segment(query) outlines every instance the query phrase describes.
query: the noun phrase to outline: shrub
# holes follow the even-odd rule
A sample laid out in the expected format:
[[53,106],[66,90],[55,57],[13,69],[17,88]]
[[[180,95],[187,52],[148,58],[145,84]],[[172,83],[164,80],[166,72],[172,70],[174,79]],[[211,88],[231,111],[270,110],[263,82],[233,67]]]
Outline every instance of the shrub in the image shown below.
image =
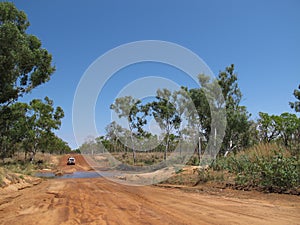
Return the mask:
[[300,187],[300,162],[299,157],[293,156],[287,151],[281,148],[267,145],[259,145],[249,151],[242,152],[238,154],[230,156],[226,158],[220,158],[211,165],[214,170],[225,170],[236,175],[235,182],[239,185],[263,187],[261,188],[272,190],[277,189],[284,190]]
[[187,163],[187,165],[198,166],[200,162],[199,161],[198,155],[194,154],[189,160]]

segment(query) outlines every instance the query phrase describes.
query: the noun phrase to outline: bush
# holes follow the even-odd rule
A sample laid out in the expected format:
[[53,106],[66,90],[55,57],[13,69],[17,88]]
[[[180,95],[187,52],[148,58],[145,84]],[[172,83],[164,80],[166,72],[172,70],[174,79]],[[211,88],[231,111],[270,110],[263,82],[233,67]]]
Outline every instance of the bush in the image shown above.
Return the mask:
[[266,150],[266,144],[253,150],[240,153],[236,155],[225,158],[220,158],[211,166],[215,170],[225,170],[236,175],[235,181],[237,185],[250,186],[255,186],[270,190],[286,190],[299,187],[300,185],[300,162],[299,157],[290,155],[286,150],[278,148]]
[[187,163],[187,165],[198,166],[200,164],[198,155],[194,154],[189,160]]
[[290,157],[288,158],[283,156],[282,152],[275,152],[275,155],[269,160],[258,159],[259,164],[256,171],[260,175],[259,184],[264,187],[273,188],[271,187],[284,188],[290,188],[295,187],[299,185],[300,177],[300,164],[296,157]]

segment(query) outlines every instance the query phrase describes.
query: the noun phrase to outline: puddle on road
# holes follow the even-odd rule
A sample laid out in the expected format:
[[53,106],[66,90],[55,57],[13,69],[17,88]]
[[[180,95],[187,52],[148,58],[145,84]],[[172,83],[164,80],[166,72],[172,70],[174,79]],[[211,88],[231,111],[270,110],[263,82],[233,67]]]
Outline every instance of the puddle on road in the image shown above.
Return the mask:
[[43,173],[39,172],[35,174],[36,177],[47,178],[63,179],[70,178],[90,178],[107,177],[113,177],[117,175],[118,174],[110,172],[104,171],[105,172],[87,171],[79,171],[69,174],[65,174],[61,176],[55,176],[55,174],[50,172],[46,173]]

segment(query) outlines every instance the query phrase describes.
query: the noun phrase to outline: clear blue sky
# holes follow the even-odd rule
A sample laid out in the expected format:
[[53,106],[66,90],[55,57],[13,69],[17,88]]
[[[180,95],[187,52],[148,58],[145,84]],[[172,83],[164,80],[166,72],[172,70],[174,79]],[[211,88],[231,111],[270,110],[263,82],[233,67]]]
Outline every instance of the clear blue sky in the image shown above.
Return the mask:
[[[43,45],[53,56],[53,62],[56,67],[56,71],[51,80],[38,88],[25,98],[24,101],[34,98],[41,98],[47,96],[54,100],[55,104],[63,107],[65,114],[61,130],[56,133],[73,148],[77,147],[73,134],[72,125],[72,106],[74,94],[80,78],[91,63],[107,51],[118,46],[129,42],[143,40],[161,40],[173,42],[190,49],[202,58],[216,75],[227,66],[234,63],[239,77],[239,85],[243,94],[243,103],[255,119],[260,111],[267,112],[271,114],[279,114],[286,111],[291,112],[288,102],[294,100],[292,92],[300,83],[300,0],[257,0],[253,1],[231,0],[211,0],[207,1],[195,0],[188,1],[166,0],[153,0],[149,1],[133,0],[90,0],[86,1],[64,0],[17,0],[13,1],[18,8],[25,11],[31,24],[28,32],[37,36],[41,39]],[[100,116],[96,118],[99,133],[104,133],[104,128],[110,121],[103,107],[109,107],[108,99],[105,104],[96,108]],[[118,89],[137,77],[120,76],[111,81],[111,85],[107,92],[118,93]],[[138,74],[142,74],[143,69],[147,70],[147,66],[135,68]],[[156,73],[167,73],[171,71],[158,68]],[[187,86],[191,83],[182,81],[181,85]],[[153,74],[156,70],[155,66],[151,70]],[[175,77],[180,75],[173,71]]]

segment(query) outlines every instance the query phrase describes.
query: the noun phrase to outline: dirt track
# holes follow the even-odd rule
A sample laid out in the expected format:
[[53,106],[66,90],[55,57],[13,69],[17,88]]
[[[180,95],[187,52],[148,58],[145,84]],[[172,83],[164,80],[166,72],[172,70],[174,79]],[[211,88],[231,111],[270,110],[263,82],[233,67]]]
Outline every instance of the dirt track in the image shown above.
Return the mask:
[[[93,170],[91,167],[81,155],[65,155],[61,157],[59,162],[58,169],[65,173],[73,172],[78,171],[89,171]],[[75,157],[76,161],[76,164],[71,166],[67,165],[67,160],[70,156]]]
[[[202,193],[190,193],[175,189],[168,189],[150,186],[142,187],[125,186],[109,181],[104,178],[82,179],[52,179],[30,188],[11,193],[1,194],[0,199],[0,224],[114,224],[281,224],[300,224],[300,198],[296,196],[277,195],[249,194],[249,198],[243,193],[243,197],[227,197],[220,195],[213,195]],[[79,169],[89,169],[81,159],[76,156],[78,165],[72,168]],[[61,159],[63,170],[65,158]]]

